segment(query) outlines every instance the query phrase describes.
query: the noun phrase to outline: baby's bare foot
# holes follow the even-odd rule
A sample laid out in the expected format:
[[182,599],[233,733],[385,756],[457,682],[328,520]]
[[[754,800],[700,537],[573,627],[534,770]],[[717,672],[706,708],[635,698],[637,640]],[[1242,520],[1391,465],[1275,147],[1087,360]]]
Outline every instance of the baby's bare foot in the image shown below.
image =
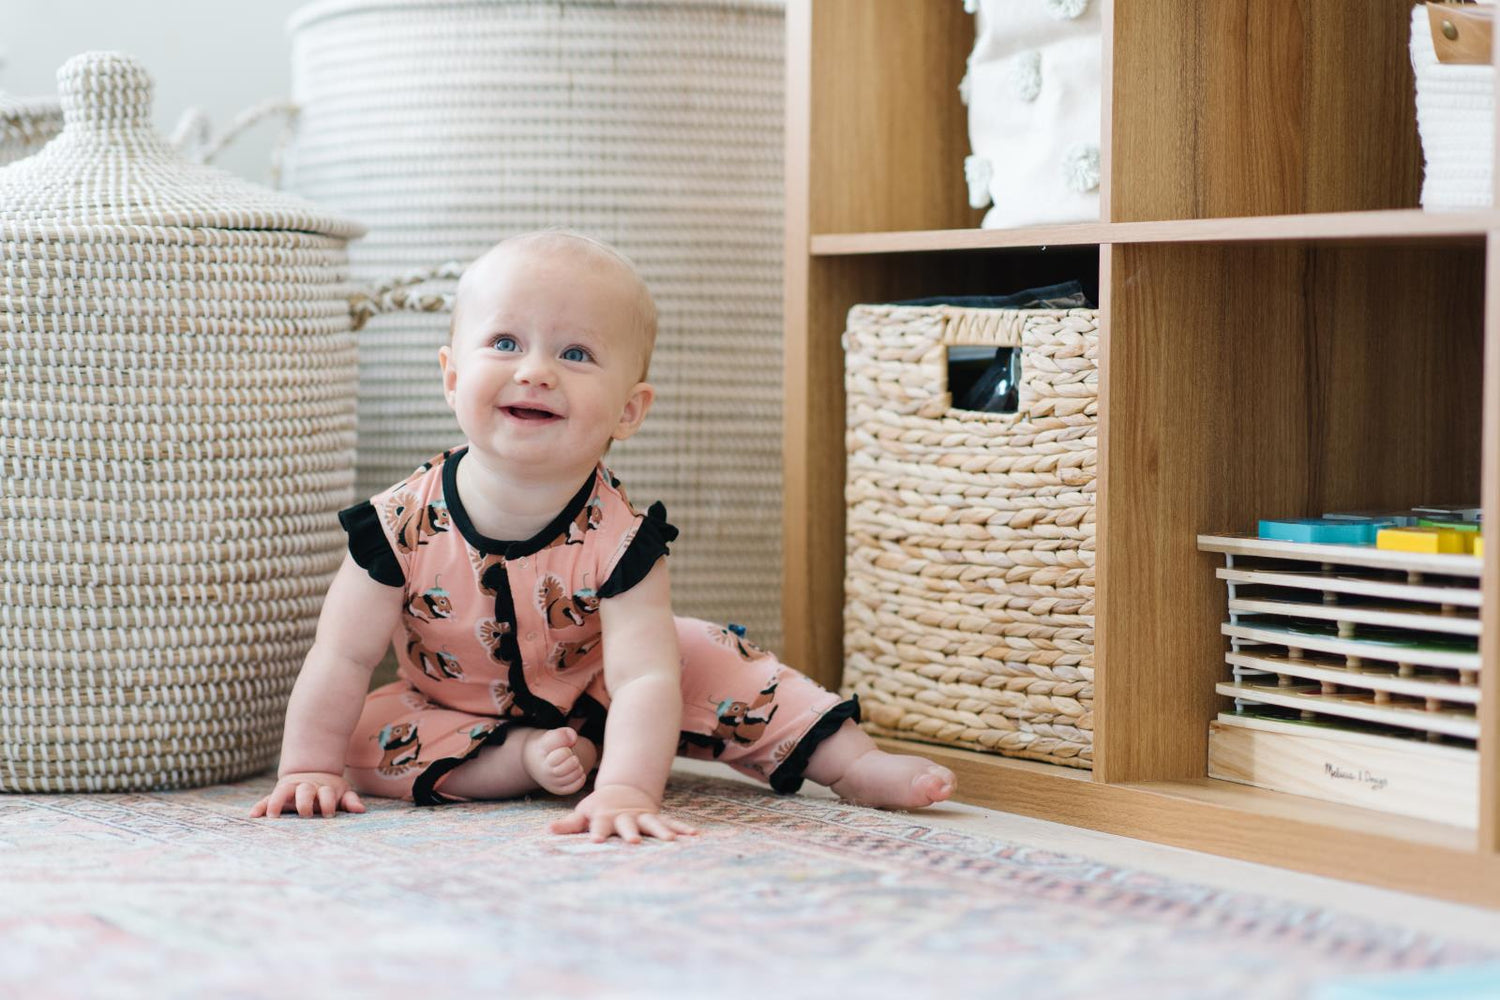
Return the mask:
[[529,776],[544,790],[552,794],[565,795],[578,791],[583,786],[596,758],[592,742],[579,740],[578,732],[570,728],[563,727],[550,730],[531,730],[527,735],[527,742],[522,751],[522,764]]
[[889,809],[908,809],[921,808],[948,799],[957,787],[953,772],[922,757],[892,754],[873,748],[859,756],[848,765],[842,777],[829,786],[840,798],[859,804]]

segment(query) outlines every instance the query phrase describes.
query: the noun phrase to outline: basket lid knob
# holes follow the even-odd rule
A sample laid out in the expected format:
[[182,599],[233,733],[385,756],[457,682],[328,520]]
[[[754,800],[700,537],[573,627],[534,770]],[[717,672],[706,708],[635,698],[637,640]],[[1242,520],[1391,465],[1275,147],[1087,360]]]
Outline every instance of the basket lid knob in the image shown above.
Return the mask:
[[65,129],[104,132],[150,127],[153,101],[153,81],[143,65],[137,60],[121,53],[92,51],[73,56],[59,68],[57,78]]

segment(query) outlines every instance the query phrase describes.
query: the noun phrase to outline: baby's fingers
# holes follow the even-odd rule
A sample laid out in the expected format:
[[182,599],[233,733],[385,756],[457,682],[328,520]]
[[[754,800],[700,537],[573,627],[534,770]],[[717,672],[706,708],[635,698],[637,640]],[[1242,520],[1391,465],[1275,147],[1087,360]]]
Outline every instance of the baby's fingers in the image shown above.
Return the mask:
[[288,803],[289,796],[292,789],[278,783],[271,793],[258,803],[252,813],[252,817],[265,816],[272,819],[279,818],[282,810]]
[[302,782],[296,786],[295,803],[297,813],[303,818],[311,818],[313,810],[316,788],[312,783]]
[[364,813],[366,809],[356,792],[351,789],[345,792],[341,801],[342,808],[346,811],[352,813]]
[[653,814],[643,814],[638,817],[639,826],[642,831],[658,839],[669,841],[675,839],[675,833],[660,816]]
[[331,818],[335,815],[338,805],[338,792],[331,786],[324,785],[318,787],[316,791],[317,810],[324,818]]
[[615,817],[614,825],[616,833],[624,840],[630,843],[640,843],[642,838],[635,817],[629,814],[622,814]]
[[589,823],[586,817],[578,811],[574,810],[564,817],[553,821],[549,825],[550,831],[556,834],[562,834],[566,835],[584,833],[589,827]]

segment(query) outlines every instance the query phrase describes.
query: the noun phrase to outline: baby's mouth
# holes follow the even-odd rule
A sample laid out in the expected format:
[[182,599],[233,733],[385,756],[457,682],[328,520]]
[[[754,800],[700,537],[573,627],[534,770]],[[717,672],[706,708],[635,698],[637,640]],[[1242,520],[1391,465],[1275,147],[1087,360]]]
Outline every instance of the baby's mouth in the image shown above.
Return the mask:
[[559,415],[548,410],[525,406],[506,406],[501,408],[504,413],[516,419],[531,422],[544,422],[561,418]]

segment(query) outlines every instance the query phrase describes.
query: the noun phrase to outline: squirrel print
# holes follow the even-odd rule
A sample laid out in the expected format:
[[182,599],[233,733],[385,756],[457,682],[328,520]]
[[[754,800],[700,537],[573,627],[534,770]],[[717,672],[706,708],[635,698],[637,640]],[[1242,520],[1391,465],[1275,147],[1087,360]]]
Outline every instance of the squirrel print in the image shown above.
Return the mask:
[[408,602],[406,610],[409,615],[424,621],[431,621],[450,618],[454,610],[451,597],[446,590],[434,584],[434,586],[412,597]]
[[536,607],[543,615],[550,629],[560,629],[583,625],[587,615],[597,612],[600,600],[592,589],[585,589],[569,594],[562,580],[557,576],[548,574],[538,583],[536,593]]
[[433,650],[427,647],[416,633],[408,631],[406,649],[409,659],[418,665],[425,675],[435,680],[450,679],[462,679],[464,674],[457,657],[443,650]]
[[449,530],[451,520],[446,502],[440,499],[424,506],[413,493],[402,491],[391,497],[389,511],[393,532],[398,548],[405,553],[412,553],[421,545],[428,544],[424,536],[430,537]]
[[746,661],[752,661],[764,658],[770,654],[746,638],[747,629],[741,625],[730,623],[723,626],[710,626],[710,635],[715,642],[734,650]]
[[[745,745],[756,742],[764,733],[779,707],[773,703],[777,682],[773,681],[759,693],[754,701],[749,703],[726,698],[715,706],[718,724],[713,734],[716,738]],[[771,710],[763,716],[751,715],[755,710],[765,708],[769,704]]]
[[413,723],[393,723],[382,728],[375,738],[384,753],[381,763],[376,768],[378,773],[390,777],[399,776],[416,765],[421,748],[416,727]]

